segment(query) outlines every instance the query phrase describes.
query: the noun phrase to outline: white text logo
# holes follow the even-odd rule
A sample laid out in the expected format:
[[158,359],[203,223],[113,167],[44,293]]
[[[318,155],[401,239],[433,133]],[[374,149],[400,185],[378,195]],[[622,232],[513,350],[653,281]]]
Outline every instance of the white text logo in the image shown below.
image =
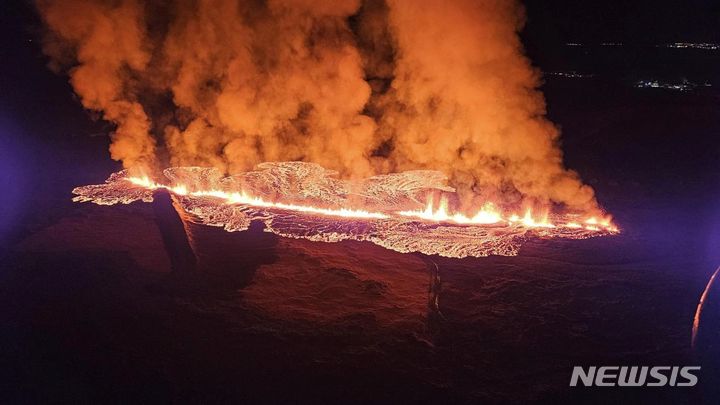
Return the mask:
[[695,386],[698,381],[697,373],[701,367],[697,366],[613,366],[594,366],[586,367],[574,366],[569,386],[577,386],[579,381],[583,386],[611,387],[618,386],[622,387],[655,386],[671,386],[686,387]]

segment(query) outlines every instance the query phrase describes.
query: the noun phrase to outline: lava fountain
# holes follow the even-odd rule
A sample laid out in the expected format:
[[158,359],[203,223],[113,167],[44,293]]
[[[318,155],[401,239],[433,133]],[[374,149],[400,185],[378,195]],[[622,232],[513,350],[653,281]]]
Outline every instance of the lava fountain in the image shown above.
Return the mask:
[[167,189],[179,207],[196,223],[221,227],[230,232],[247,230],[252,221],[263,221],[266,231],[285,237],[331,242],[346,240],[367,241],[401,253],[419,252],[424,254],[458,258],[494,255],[516,255],[523,240],[529,237],[582,239],[619,233],[617,227],[607,218],[583,218],[576,214],[545,213],[538,215],[528,208],[521,214],[503,212],[491,202],[486,203],[476,212],[468,215],[450,210],[448,200],[455,190],[446,185],[446,177],[440,172],[424,170],[374,176],[363,180],[341,180],[334,177],[336,173],[313,163],[295,162],[261,163],[256,170],[226,177],[216,168],[186,167],[167,168],[163,173],[168,182],[156,182],[146,177],[133,177],[125,170],[112,174],[104,184],[79,187],[73,190],[75,202],[91,202],[102,205],[127,204],[137,201],[152,202],[155,190]]

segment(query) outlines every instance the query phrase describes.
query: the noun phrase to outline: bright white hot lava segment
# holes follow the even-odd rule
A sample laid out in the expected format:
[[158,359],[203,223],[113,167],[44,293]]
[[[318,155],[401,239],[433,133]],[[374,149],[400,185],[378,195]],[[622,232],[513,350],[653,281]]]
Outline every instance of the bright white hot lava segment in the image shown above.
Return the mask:
[[492,203],[486,203],[473,217],[468,217],[460,213],[448,214],[448,203],[446,198],[442,198],[438,208],[434,210],[432,198],[429,198],[425,209],[421,211],[417,210],[411,211],[401,211],[397,213],[404,216],[418,218],[429,221],[440,222],[453,222],[459,224],[495,224],[503,221],[502,215],[496,209]]
[[91,202],[102,205],[127,204],[139,200],[151,203],[155,190],[167,189],[181,208],[197,223],[222,227],[228,231],[245,231],[253,220],[262,221],[266,231],[283,236],[329,242],[348,240],[368,241],[404,253],[415,252],[460,258],[469,256],[516,255],[522,240],[530,236],[581,239],[618,233],[609,218],[582,218],[578,215],[534,214],[529,208],[520,215],[514,213],[506,214],[490,201],[469,215],[451,211],[448,198],[455,190],[446,185],[446,178],[442,173],[424,170],[376,176],[360,181],[348,181],[335,178],[335,173],[315,164],[299,162],[282,162],[259,164],[256,170],[226,177],[214,168],[180,167],[165,169],[166,182],[156,182],[146,177],[130,177],[125,170],[114,174],[103,184],[79,187],[73,190],[75,202]]
[[155,183],[146,177],[129,177],[126,179],[132,183],[152,190],[162,188],[172,191],[175,195],[198,197],[212,197],[220,199],[229,204],[236,204],[270,208],[331,216],[366,219],[379,219],[388,218],[388,216],[382,213],[342,208],[338,209],[320,208],[317,207],[266,201],[259,197],[250,196],[244,192],[232,192],[220,190],[206,190],[188,191],[187,187],[183,185],[173,186],[167,186]]

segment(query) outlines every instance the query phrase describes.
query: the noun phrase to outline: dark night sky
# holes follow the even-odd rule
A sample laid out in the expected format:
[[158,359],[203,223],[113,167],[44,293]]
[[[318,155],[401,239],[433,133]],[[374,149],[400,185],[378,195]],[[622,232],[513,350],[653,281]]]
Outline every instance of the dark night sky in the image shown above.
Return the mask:
[[641,44],[654,44],[668,42],[717,42],[720,38],[720,2],[713,0],[662,0],[602,1],[544,0],[525,0],[529,20],[526,37],[547,46],[553,43],[578,42],[584,43],[603,42],[617,42]]

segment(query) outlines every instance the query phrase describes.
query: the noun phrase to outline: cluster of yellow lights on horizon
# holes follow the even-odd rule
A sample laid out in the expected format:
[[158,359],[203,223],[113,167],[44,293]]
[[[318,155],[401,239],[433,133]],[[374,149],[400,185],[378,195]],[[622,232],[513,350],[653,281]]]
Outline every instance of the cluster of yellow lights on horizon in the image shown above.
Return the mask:
[[[556,225],[548,221],[547,215],[543,215],[540,219],[534,218],[529,208],[522,217],[514,213],[505,219],[493,204],[489,202],[485,204],[475,216],[468,217],[460,213],[449,214],[447,199],[442,198],[437,208],[434,208],[432,199],[429,199],[425,209],[413,211],[400,211],[396,213],[401,216],[416,218],[430,222],[449,222],[459,224],[489,225],[503,223],[513,226],[521,226],[529,228],[554,228],[559,227],[585,229],[592,231],[601,231],[618,232],[617,228],[607,219],[598,219],[594,217],[585,220],[583,224],[576,222],[570,222],[560,225]],[[386,219],[392,217],[385,213],[343,208],[339,209],[322,208],[310,206],[267,201],[259,197],[251,196],[244,192],[230,192],[219,190],[212,190],[190,191],[185,185],[169,186],[157,183],[146,177],[127,177],[128,181],[136,185],[149,189],[166,189],[177,195],[200,197],[213,197],[223,200],[227,203],[272,208],[330,216],[367,219]]]

